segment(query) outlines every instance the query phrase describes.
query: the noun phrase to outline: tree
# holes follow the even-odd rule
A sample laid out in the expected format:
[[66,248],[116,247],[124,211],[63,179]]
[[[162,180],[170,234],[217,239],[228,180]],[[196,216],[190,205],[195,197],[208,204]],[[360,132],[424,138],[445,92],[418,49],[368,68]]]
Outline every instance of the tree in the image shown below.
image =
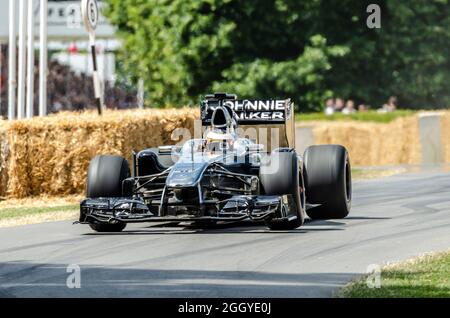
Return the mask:
[[319,35],[315,35],[310,40],[311,44],[305,47],[302,54],[293,59],[284,61],[275,61],[268,59],[258,59],[248,62],[234,64],[228,69],[222,72],[223,80],[214,82],[213,87],[213,91],[232,91],[245,98],[281,98],[289,96],[295,101],[299,103],[301,110],[318,111],[322,109],[323,100],[332,96],[332,92],[324,87],[324,74],[332,68],[329,62],[329,57],[344,56],[347,52],[346,48],[339,47],[326,47],[326,39]]
[[404,105],[416,108],[435,108],[448,107],[450,103],[450,5],[448,0],[435,0],[429,1],[411,0],[406,3],[399,0],[387,1],[388,12],[385,31],[380,34],[384,67],[389,76],[391,94],[397,94]]
[[110,0],[106,14],[116,26],[124,40],[124,48],[121,53],[127,70],[136,78],[143,78],[150,99],[149,104],[161,106],[191,104],[197,103],[201,95],[215,90],[235,92],[242,98],[292,97],[304,110],[315,110],[321,107],[322,99],[331,94],[324,84],[324,75],[332,68],[329,59],[345,55],[348,51],[342,46],[328,46],[325,37],[316,34],[309,26],[315,24],[319,1],[273,0],[246,1],[228,0],[176,0],[172,1],[150,0]]
[[[349,98],[353,98],[377,106],[381,105],[390,96],[399,96],[400,106],[411,108],[446,107],[450,104],[450,8],[449,0],[433,0],[429,1],[413,0],[408,1],[398,0],[381,1],[365,0],[325,0],[320,2],[317,32],[327,38],[330,45],[341,45],[349,48],[349,52],[344,59],[330,59],[332,67],[326,79],[326,86],[333,89],[336,94]],[[369,29],[366,24],[366,19],[369,14],[365,11],[371,2],[380,5],[382,21],[380,29]]]
[[[107,16],[117,27],[124,41],[122,53],[125,69],[132,74],[133,80],[143,77],[149,97],[149,104],[158,106],[192,104],[197,103],[201,95],[216,90],[234,92],[243,98],[291,97],[303,111],[319,110],[326,96],[339,96],[379,106],[391,95],[399,96],[400,105],[412,108],[447,107],[450,103],[450,0],[376,0],[265,0],[251,1],[229,0],[109,0]],[[367,6],[374,3],[381,7],[381,29],[372,29],[367,26]]]

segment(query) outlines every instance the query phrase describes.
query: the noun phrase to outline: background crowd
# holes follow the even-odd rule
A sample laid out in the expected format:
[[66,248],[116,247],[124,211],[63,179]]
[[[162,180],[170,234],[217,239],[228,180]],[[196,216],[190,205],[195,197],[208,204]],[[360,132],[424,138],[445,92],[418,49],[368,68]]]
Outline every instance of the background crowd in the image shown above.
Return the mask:
[[[339,97],[335,98],[330,98],[325,101],[324,107],[324,111],[326,115],[332,115],[335,113],[341,113],[347,115],[352,114],[358,112],[366,112],[370,110],[371,106],[363,103],[359,104],[357,108],[355,106],[355,102],[350,99],[346,101]],[[398,102],[397,97],[391,96],[386,103],[381,106],[376,112],[385,113],[396,111]]]

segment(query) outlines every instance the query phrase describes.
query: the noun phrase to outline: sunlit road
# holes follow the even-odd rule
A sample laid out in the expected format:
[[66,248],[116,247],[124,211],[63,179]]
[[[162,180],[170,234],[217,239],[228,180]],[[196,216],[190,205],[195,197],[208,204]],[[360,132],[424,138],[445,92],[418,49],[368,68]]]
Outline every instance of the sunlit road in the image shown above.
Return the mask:
[[[370,264],[381,264],[405,259],[423,252],[450,249],[450,172],[429,171],[420,173],[411,173],[375,180],[355,182],[353,208],[350,216],[345,220],[322,221],[309,221],[300,229],[288,232],[270,232],[262,225],[245,224],[204,230],[186,227],[158,227],[152,224],[129,225],[122,234],[96,234],[86,225],[72,225],[69,221],[0,229],[0,296],[7,297],[328,297],[357,274],[364,273]],[[81,268],[80,288],[69,289],[65,283],[69,275],[66,270],[71,263]]]

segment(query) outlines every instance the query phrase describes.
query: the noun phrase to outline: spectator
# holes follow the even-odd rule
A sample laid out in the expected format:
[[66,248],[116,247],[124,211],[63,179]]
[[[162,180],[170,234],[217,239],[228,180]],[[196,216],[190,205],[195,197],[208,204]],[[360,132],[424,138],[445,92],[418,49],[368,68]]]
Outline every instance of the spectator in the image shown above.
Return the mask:
[[365,104],[360,104],[358,107],[358,112],[367,112],[369,110],[369,106]]
[[350,114],[355,113],[354,102],[353,100],[349,100],[346,102],[346,106],[342,109],[342,113],[347,115]]
[[397,108],[397,104],[398,102],[397,97],[393,96],[391,96],[388,100],[387,104],[384,104],[379,110],[378,108],[378,112],[383,113],[392,112],[396,110]]
[[341,98],[336,98],[335,102],[335,106],[334,108],[335,112],[341,112],[343,110],[344,106],[344,100]]
[[325,101],[325,115],[333,115],[334,113],[334,109],[335,105],[334,104],[334,100],[331,98],[330,98]]
[[388,111],[388,112],[392,112],[396,110],[397,108],[397,104],[398,102],[397,97],[393,96],[391,96],[388,101],[387,107]]

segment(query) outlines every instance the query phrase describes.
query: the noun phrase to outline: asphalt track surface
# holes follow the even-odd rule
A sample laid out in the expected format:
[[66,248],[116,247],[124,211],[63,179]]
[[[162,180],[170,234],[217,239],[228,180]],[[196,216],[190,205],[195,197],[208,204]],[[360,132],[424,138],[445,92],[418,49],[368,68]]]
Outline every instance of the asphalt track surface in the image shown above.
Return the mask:
[[[67,221],[0,229],[0,296],[5,297],[328,297],[356,275],[364,273],[369,265],[399,261],[425,252],[450,249],[450,173],[443,171],[427,171],[419,173],[409,173],[381,179],[355,182],[353,208],[350,216],[343,220],[321,221],[308,221],[300,229],[287,232],[270,232],[262,225],[221,226],[206,230],[189,227],[158,226],[146,224],[128,226],[122,234],[95,234],[86,225],[73,225]],[[77,264],[81,270],[80,288],[69,289],[65,283],[69,275],[66,271],[69,264]]]

